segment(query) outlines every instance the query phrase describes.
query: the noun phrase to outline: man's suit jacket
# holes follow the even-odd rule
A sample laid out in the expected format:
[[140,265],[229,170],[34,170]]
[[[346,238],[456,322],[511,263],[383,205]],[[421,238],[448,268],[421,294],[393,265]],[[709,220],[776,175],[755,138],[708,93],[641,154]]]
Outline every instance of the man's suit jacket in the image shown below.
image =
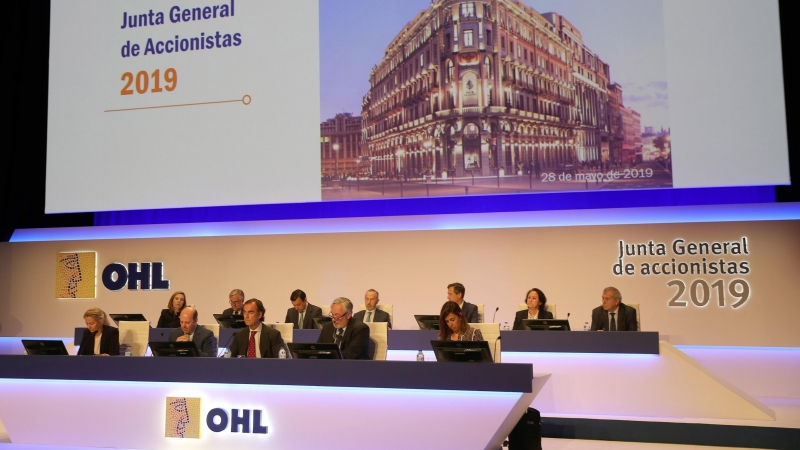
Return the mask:
[[[615,319],[617,326],[617,331],[638,331],[638,322],[636,318],[636,312],[634,308],[628,306],[623,303],[620,303],[618,309],[618,313]],[[592,310],[592,319],[591,330],[593,331],[602,330],[609,331],[609,314],[600,306]]]
[[[314,318],[322,318],[322,309],[309,303],[308,302],[306,309],[303,324],[303,329],[315,329],[316,325],[313,321]],[[297,310],[293,308],[289,308],[285,319],[285,323],[292,323],[294,329],[298,329],[298,324],[299,314]]]
[[[262,358],[277,358],[281,349],[283,348],[284,342],[279,331],[263,325],[259,342],[260,353]],[[248,326],[235,333],[230,349],[232,358],[241,355],[246,356],[249,342],[250,330]]]
[[[528,317],[528,309],[527,309],[516,312],[515,318],[512,330],[526,330],[522,325],[522,320],[526,320]],[[553,319],[553,316],[551,312],[541,309],[540,308],[538,315],[538,319]]]
[[468,323],[479,323],[479,318],[478,309],[476,305],[464,301],[461,306],[462,312],[464,316]]
[[[389,314],[386,312],[376,308],[373,315],[371,319],[372,322],[387,322],[387,326],[390,330],[392,327]],[[353,315],[353,320],[364,322],[366,315],[367,310],[363,310],[358,312]]]
[[[234,314],[234,312],[233,308],[228,308],[224,310],[222,314],[225,315],[230,315]],[[239,310],[239,315],[241,315],[243,314],[243,310]]]
[[[199,356],[208,357],[217,357],[218,344],[217,340],[212,331],[200,325],[196,325],[192,340],[195,344],[198,350]],[[169,337],[169,342],[176,342],[178,337],[182,336],[184,334],[181,328],[171,330]]]
[[[118,328],[106,325],[103,325],[103,330],[100,341],[100,354],[107,354],[112,356],[119,355],[119,349],[120,345],[119,340],[119,332]],[[82,338],[78,355],[94,355],[95,333],[92,333],[86,330]]]
[[[343,359],[363,359],[368,360],[373,359],[368,355],[369,340],[369,327],[362,322],[351,319],[346,328],[340,346]],[[335,329],[331,321],[323,326],[319,337],[317,343],[334,343],[335,339]]]

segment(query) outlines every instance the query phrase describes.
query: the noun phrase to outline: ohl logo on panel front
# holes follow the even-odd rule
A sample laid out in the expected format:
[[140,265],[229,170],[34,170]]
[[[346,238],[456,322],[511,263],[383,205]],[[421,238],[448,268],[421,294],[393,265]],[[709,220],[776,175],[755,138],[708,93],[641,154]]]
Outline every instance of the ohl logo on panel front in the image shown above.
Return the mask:
[[61,252],[56,255],[55,297],[58,299],[91,299],[96,298],[96,278],[97,256],[96,252]]

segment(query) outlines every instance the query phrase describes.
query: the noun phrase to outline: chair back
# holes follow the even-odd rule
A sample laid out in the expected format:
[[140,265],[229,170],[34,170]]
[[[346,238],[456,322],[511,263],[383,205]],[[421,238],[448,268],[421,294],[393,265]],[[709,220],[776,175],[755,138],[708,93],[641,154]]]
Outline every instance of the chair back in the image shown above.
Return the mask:
[[328,317],[331,311],[331,309],[330,305],[323,305],[325,306],[320,306],[320,308],[322,312],[322,316],[324,317]]
[[285,343],[293,343],[293,339],[294,323],[265,323],[262,325],[275,329],[280,332],[282,338]]
[[635,309],[636,313],[637,325],[637,331],[641,331],[642,327],[641,325],[640,310],[640,304],[638,303],[625,303],[625,305],[629,306]]
[[[549,303],[549,302],[545,304],[544,310],[549,312],[553,314],[553,319],[557,319],[557,310],[556,306],[558,306],[554,303]],[[519,309],[520,311],[529,309],[528,308],[526,303],[520,303],[519,305]]]
[[220,326],[217,322],[213,324],[198,324],[200,325],[212,332],[212,333],[217,341],[218,342],[219,342],[219,338],[220,334],[219,335]]
[[485,323],[485,318],[484,314],[485,304],[481,303],[477,303],[474,305],[476,305],[478,312],[479,323]]
[[370,339],[368,353],[371,356],[372,360],[386,360],[388,347],[388,324],[385,322],[370,322],[365,324],[370,328]]
[[[389,314],[390,322],[393,323],[393,305],[391,304],[378,304],[377,309],[388,313]],[[363,303],[356,312],[363,311],[361,310],[366,310],[366,307]]]
[[488,342],[494,362],[499,363],[501,362],[501,351],[500,328],[500,323],[471,323],[468,325],[479,330],[480,330],[484,340]]
[[131,346],[132,356],[144,356],[148,347],[150,326],[148,321],[119,321],[119,337],[120,347]]

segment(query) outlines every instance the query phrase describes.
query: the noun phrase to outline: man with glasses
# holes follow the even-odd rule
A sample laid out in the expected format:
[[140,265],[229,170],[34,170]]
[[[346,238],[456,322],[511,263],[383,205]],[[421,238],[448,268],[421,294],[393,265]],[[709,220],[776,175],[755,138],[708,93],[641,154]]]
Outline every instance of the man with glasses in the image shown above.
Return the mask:
[[333,300],[330,314],[331,322],[325,324],[322,329],[319,337],[317,343],[334,343],[338,345],[341,350],[343,359],[364,359],[369,360],[372,358],[368,355],[369,335],[369,327],[365,324],[356,320],[351,320],[353,305],[349,299],[342,297]]
[[230,292],[229,297],[229,302],[231,307],[224,310],[223,313],[225,315],[243,315],[244,292],[239,289],[235,289]]
[[246,327],[237,332],[234,336],[230,349],[232,357],[261,358],[278,358],[280,350],[284,347],[284,342],[279,331],[263,325],[265,309],[261,301],[255,298],[245,301],[243,308],[244,313],[243,316]]

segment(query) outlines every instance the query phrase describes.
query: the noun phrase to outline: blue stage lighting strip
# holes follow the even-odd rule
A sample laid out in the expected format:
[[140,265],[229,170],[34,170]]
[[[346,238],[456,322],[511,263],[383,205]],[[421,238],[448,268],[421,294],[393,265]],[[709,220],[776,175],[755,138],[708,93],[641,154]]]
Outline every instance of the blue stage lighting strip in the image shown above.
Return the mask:
[[54,229],[21,229],[16,231],[9,242],[27,242],[120,239],[192,237],[262,235],[276,235],[441,230],[523,228],[544,227],[643,224],[792,220],[800,220],[800,203],[782,203],[777,204],[725,205],[584,210],[520,212],[355,218],[336,218],[322,219],[170,224],[62,228]]
[[211,222],[228,222],[243,221],[396,216],[563,210],[677,206],[730,204],[775,203],[775,190],[773,186],[745,186],[741,187],[679,188],[636,190],[616,190],[573,192],[549,192],[514,194],[448,197],[400,198],[280,204],[202,207],[125,211],[95,212],[94,226]]

